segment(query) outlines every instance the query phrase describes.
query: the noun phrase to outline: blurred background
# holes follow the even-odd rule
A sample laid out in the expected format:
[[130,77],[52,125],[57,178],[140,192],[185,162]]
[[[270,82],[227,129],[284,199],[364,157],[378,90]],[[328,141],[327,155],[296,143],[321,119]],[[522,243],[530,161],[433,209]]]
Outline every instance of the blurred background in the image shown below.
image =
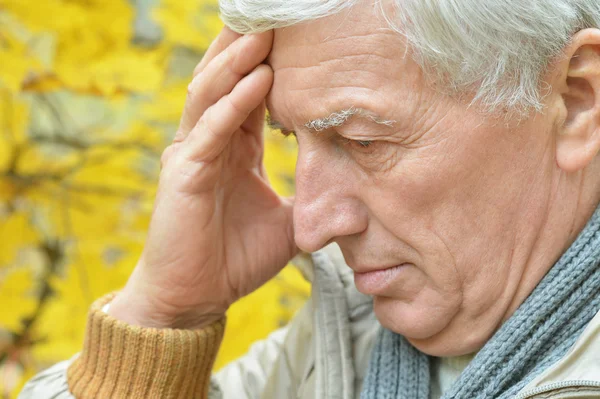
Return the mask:
[[[124,285],[143,248],[158,178],[160,154],[173,138],[194,66],[222,27],[215,0],[0,0],[0,399],[15,398],[23,383],[41,370],[80,351],[89,305],[97,298]],[[286,323],[309,296],[310,287],[294,266],[288,266],[277,278],[230,309],[228,327],[216,369],[245,352],[251,343]],[[295,141],[266,130],[266,166],[275,189],[283,195],[292,195],[296,150]]]

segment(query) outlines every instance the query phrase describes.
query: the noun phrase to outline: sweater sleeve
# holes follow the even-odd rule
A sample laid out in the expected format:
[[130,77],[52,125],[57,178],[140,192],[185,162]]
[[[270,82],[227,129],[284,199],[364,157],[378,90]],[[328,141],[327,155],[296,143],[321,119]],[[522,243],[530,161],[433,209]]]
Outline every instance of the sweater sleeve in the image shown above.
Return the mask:
[[[51,397],[74,397],[78,399],[101,398],[207,398],[211,383],[211,372],[224,332],[225,320],[219,321],[203,329],[197,330],[152,329],[129,325],[114,318],[102,311],[103,306],[110,302],[115,294],[111,294],[100,299],[93,304],[89,314],[83,350],[70,364],[55,368],[55,373],[42,373],[28,384],[20,398],[27,398],[26,392],[43,387],[46,383],[62,390],[68,387],[69,392],[64,392],[66,396],[48,396]],[[43,398],[39,396],[29,396],[37,398]]]

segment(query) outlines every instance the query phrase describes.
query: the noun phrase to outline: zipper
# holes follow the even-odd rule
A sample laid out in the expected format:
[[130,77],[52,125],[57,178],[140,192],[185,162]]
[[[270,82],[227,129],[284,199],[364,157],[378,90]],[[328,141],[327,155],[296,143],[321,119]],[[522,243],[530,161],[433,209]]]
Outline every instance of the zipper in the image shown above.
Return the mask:
[[550,392],[555,390],[559,390],[569,388],[598,388],[600,391],[600,381],[584,380],[575,380],[571,381],[566,381],[548,384],[544,385],[540,387],[531,389],[520,394],[515,397],[515,399],[527,399],[532,398],[540,394]]

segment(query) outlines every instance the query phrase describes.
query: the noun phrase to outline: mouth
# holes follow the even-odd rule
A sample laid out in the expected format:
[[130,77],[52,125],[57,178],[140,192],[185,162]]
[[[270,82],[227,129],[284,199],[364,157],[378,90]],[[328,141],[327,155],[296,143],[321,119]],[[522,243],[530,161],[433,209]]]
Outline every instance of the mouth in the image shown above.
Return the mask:
[[362,294],[377,296],[378,295],[382,296],[387,291],[388,291],[393,282],[397,280],[403,273],[406,267],[410,265],[409,263],[404,263],[399,265],[362,272],[355,271],[354,276],[355,285]]

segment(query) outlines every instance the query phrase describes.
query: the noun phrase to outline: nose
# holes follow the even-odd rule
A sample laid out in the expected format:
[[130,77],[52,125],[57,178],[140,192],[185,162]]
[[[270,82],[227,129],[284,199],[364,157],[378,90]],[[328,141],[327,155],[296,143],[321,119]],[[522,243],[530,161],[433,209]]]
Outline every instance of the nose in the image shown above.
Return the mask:
[[359,234],[368,228],[368,213],[360,199],[360,189],[358,179],[353,179],[348,160],[340,159],[333,153],[328,153],[323,150],[315,149],[303,151],[300,147],[296,171],[296,193],[294,209],[294,223],[296,246],[306,252],[315,252],[338,238]]

